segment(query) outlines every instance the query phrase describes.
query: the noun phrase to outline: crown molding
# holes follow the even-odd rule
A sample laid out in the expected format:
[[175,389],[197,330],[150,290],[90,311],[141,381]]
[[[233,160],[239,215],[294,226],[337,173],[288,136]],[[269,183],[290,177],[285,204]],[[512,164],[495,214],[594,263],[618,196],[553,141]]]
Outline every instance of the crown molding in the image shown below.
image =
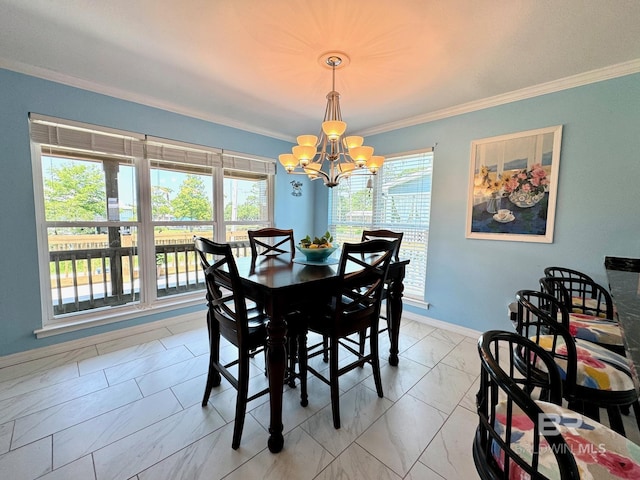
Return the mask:
[[[495,96],[407,118],[396,122],[392,122],[356,132],[363,136],[370,136],[468,113],[585,85],[633,74],[640,72],[640,59],[633,60],[521,89]],[[260,135],[289,142],[293,141],[292,137],[281,132],[260,128],[222,116],[218,116],[196,109],[188,108],[152,97],[133,93],[106,85],[81,79],[59,72],[6,59],[0,57],[0,67],[9,70],[85,90],[152,107]]]
[[0,68],[58,83],[80,89],[163,110],[193,118],[206,121],[256,134],[287,141],[293,140],[290,136],[272,130],[262,129],[227,117],[214,115],[197,109],[193,109],[145,95],[134,93],[96,82],[89,81],[59,72],[36,66],[10,60],[0,57]]
[[387,132],[451,117],[522,100],[598,82],[633,74],[640,72],[640,58],[631,61],[618,64],[560,79],[517,90],[503,94],[416,116],[402,120],[359,131],[358,135],[368,136]]

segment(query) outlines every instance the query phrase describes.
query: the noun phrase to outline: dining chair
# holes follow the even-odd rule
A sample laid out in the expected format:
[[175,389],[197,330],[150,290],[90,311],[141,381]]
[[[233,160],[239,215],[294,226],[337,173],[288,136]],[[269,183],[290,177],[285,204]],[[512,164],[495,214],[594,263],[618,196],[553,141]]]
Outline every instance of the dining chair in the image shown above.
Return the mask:
[[[327,300],[324,310],[311,312],[308,319],[308,330],[321,335],[324,340],[314,345],[307,346],[306,333],[301,333],[298,339],[301,394],[301,403],[304,407],[308,404],[307,389],[307,372],[311,373],[322,381],[330,386],[333,421],[335,429],[340,428],[339,387],[339,377],[355,368],[370,364],[372,368],[376,391],[379,397],[383,397],[378,350],[378,335],[370,335],[370,349],[368,354],[361,353],[358,348],[359,341],[349,338],[350,335],[369,329],[377,332],[384,285],[391,260],[397,247],[397,240],[393,241],[378,239],[355,244],[349,243],[343,244],[337,272],[335,289]],[[308,359],[320,354],[328,355],[329,369],[328,378],[322,373],[308,365]],[[339,346],[357,357],[346,365],[339,367]]]
[[556,267],[546,267],[544,270],[545,277],[551,277],[562,281],[564,286],[569,292],[571,301],[572,309],[580,313],[591,314],[614,320],[616,314],[615,309],[608,290],[595,282],[589,275],[573,269],[554,266]]
[[[202,237],[196,237],[194,241],[205,276],[207,291],[207,322],[210,352],[208,372],[202,406],[205,407],[208,403],[212,388],[220,385],[222,375],[237,391],[235,417],[232,446],[236,450],[240,445],[247,403],[269,392],[268,387],[248,397],[249,384],[250,358],[265,349],[267,338],[266,324],[268,319],[264,312],[247,308],[247,299],[244,294],[231,248],[229,244],[219,244]],[[228,363],[220,364],[220,335],[236,347],[238,351],[238,358]],[[230,368],[237,365],[237,376],[232,373]]]
[[593,281],[592,277],[586,274],[576,270],[564,267],[556,266],[550,266],[544,268],[544,275],[548,277],[559,277],[573,279],[581,279],[591,281]]
[[[473,457],[477,472],[483,480],[512,479],[570,479],[589,478],[600,479],[636,477],[640,467],[640,447],[604,425],[562,406],[562,381],[553,357],[541,346],[513,332],[493,330],[483,333],[478,340],[478,351],[480,358],[480,385],[476,399],[478,423],[472,446]],[[518,367],[521,358],[527,358],[540,368],[522,370]]]
[[396,250],[393,255],[393,259],[398,262],[399,258],[399,252],[404,232],[395,232],[390,230],[384,229],[378,229],[376,230],[363,230],[361,238],[361,242],[377,239],[393,240],[397,240],[397,246]]
[[[399,261],[399,252],[403,236],[403,232],[396,232],[386,229],[379,229],[375,230],[363,230],[361,238],[362,242],[375,239],[397,240],[397,247],[392,259],[395,261]],[[391,302],[388,301],[389,294],[390,282],[386,281],[383,293],[383,299],[386,304],[385,314],[380,316],[385,322],[385,326],[379,328],[378,334],[384,333],[385,331],[390,332],[388,326],[389,319],[391,318]],[[367,337],[366,332],[360,332],[360,352],[364,354],[366,339]]]
[[[261,229],[247,231],[250,244],[253,265],[261,257],[269,258],[272,257],[277,257],[282,254],[291,254],[285,259],[288,262],[292,261],[295,256],[294,235],[292,229],[265,228]],[[289,328],[289,334],[287,338],[288,365],[287,369],[289,386],[295,387],[295,368],[297,361],[297,329],[300,322],[294,321],[288,322]],[[291,311],[291,315],[299,315],[299,310]]]
[[[477,348],[480,358],[480,385],[476,398],[478,424],[472,446],[472,453],[477,472],[483,480],[522,478],[545,478],[551,476],[546,470],[557,470],[562,478],[579,478],[578,469],[575,458],[571,454],[563,437],[540,427],[539,419],[543,414],[542,405],[537,404],[534,393],[544,392],[544,399],[552,405],[561,405],[562,395],[560,375],[552,358],[543,348],[526,338],[513,333],[494,330],[483,333],[478,340]],[[531,368],[521,371],[516,365],[519,357],[536,359],[546,367],[546,374],[540,375]],[[540,445],[546,443],[550,446],[552,455],[541,462],[540,456],[533,456],[532,452],[540,452]]]
[[[574,338],[567,327],[569,313],[563,304],[557,301],[555,297],[544,292],[529,290],[519,290],[516,295],[518,304],[517,333],[540,345],[551,354],[560,372],[563,384],[563,393],[571,408],[584,413],[594,419],[599,421],[599,408],[606,408],[612,429],[624,435],[624,429],[621,416],[621,408],[632,405],[640,429],[640,406],[638,402],[638,393],[635,387],[629,365],[625,357],[592,342]],[[520,357],[522,370],[539,367],[531,364],[531,359]]]
[[[624,356],[625,354],[622,332],[619,325],[615,320],[585,313],[586,308],[583,301],[581,307],[574,307],[571,292],[564,286],[567,282],[575,287],[577,283],[585,284],[579,289],[586,292],[587,288],[592,292],[604,291],[596,293],[596,297],[601,295],[605,302],[596,301],[598,305],[610,302],[610,295],[598,285],[590,281],[579,279],[570,280],[562,277],[544,277],[539,280],[542,291],[555,297],[568,311],[568,324],[564,325],[574,337],[593,342]],[[608,310],[605,305],[604,314]]]
[[294,237],[292,229],[264,228],[256,230],[249,230],[248,233],[252,257],[255,259],[261,256],[277,256],[284,253],[290,254],[292,260],[295,255]]

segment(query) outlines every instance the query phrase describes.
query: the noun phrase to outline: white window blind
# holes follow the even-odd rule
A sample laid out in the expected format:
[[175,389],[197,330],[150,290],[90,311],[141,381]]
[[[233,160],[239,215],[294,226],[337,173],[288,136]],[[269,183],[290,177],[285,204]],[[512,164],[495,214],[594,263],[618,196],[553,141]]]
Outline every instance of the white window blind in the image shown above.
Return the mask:
[[361,176],[354,175],[331,190],[329,218],[330,229],[339,243],[360,241],[363,229],[385,229],[404,232],[399,256],[410,260],[405,281],[405,295],[423,300],[424,294],[431,199],[431,190],[433,155],[433,149],[400,154],[387,157],[383,167],[375,177]]
[[225,169],[249,172],[271,175],[276,174],[276,169],[275,160],[263,157],[254,156],[250,156],[236,152],[228,151],[223,151],[222,163]]
[[197,145],[154,137],[146,136],[146,156],[151,159],[162,160],[169,162],[190,164],[195,165],[220,167],[222,165],[221,156],[222,150],[214,148]]
[[102,127],[96,127],[96,131],[89,125],[65,120],[63,124],[57,119],[31,113],[30,118],[31,140],[45,146],[59,147],[87,152],[130,157],[143,157],[143,141],[144,136]]
[[193,235],[203,235],[221,242],[230,242],[238,255],[246,254],[246,230],[272,225],[275,160],[216,148],[49,117],[33,113],[30,117],[30,135],[33,146],[34,180],[38,221],[38,239],[43,311],[43,327],[48,330],[105,320],[114,316],[132,318],[140,308],[164,308],[200,302],[204,285],[193,247]]

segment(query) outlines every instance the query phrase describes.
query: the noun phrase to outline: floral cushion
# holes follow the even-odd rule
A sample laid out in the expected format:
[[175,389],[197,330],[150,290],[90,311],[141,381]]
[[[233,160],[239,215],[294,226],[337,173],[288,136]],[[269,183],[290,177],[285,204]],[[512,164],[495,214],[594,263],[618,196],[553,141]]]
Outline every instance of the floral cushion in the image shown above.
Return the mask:
[[[576,384],[583,387],[611,391],[629,391],[635,389],[628,363],[626,358],[605,348],[591,342],[576,339],[577,365]],[[550,335],[542,335],[537,342],[547,350],[551,350],[554,337]],[[557,356],[555,360],[563,379],[566,375],[566,360]],[[561,337],[557,337],[556,353],[560,355],[566,355],[566,348]],[[542,361],[538,360],[540,369],[543,369]],[[536,338],[531,338],[534,342]]]
[[[597,309],[601,312],[598,316],[606,319],[606,314],[607,306],[605,302],[601,302],[598,306],[597,300],[592,298],[572,297],[572,305],[577,308],[573,308],[575,313],[586,313],[595,314]],[[614,305],[614,315],[616,309]]]
[[[581,479],[640,479],[640,447],[607,427],[589,418],[557,405],[540,401],[535,402],[545,414],[549,414],[548,420],[553,422],[558,431],[563,437],[576,462]],[[511,448],[530,465],[532,460],[534,424],[532,420],[514,404],[511,420]],[[560,478],[555,456],[545,439],[541,437],[538,471],[552,480]],[[497,404],[494,427],[503,439],[507,418],[506,402]],[[509,480],[523,480],[531,478],[515,462],[511,461]],[[504,469],[504,454],[494,442],[492,454],[500,467]],[[544,428],[549,429],[551,425],[545,423]]]
[[585,340],[605,345],[616,346],[624,346],[620,329],[617,323],[591,315],[572,313],[569,316],[569,329],[571,334],[576,338]]

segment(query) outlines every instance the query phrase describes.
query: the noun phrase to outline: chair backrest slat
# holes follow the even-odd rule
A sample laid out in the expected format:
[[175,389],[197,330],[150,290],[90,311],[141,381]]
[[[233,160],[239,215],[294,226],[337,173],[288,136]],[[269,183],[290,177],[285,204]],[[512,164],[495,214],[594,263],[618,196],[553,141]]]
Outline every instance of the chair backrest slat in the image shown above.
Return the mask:
[[564,383],[567,395],[571,394],[576,385],[577,365],[577,353],[575,341],[569,330],[569,313],[565,306],[553,296],[543,292],[531,290],[521,290],[516,293],[518,305],[517,331],[520,335],[537,343],[543,343],[546,350],[555,358],[561,359],[566,365],[564,369]]
[[567,308],[571,312],[586,314],[614,320],[615,312],[612,298],[607,289],[591,280],[583,278],[577,278],[548,276],[540,279],[541,290],[553,296]]
[[248,326],[247,305],[231,246],[227,244],[219,244],[202,237],[195,237],[194,241],[196,250],[200,258],[200,262],[205,274],[205,279],[207,287],[207,298],[209,314],[218,321],[221,330],[225,331],[225,337],[237,345],[241,345],[248,336]]
[[361,241],[365,241],[377,239],[398,240],[397,246],[394,254],[394,258],[397,262],[399,259],[399,252],[401,244],[403,237],[403,232],[396,232],[386,229],[379,229],[375,230],[363,230],[362,234]]
[[292,260],[295,255],[294,237],[292,229],[263,228],[258,230],[249,230],[248,233],[252,256],[254,259],[259,256],[275,256],[286,253],[291,255]]
[[557,277],[575,279],[581,279],[591,281],[593,282],[593,279],[588,275],[582,272],[572,269],[564,267],[556,266],[545,267],[544,272],[545,276],[550,277]]
[[341,321],[341,317],[370,317],[375,318],[379,317],[382,298],[382,294],[392,257],[397,246],[397,240],[386,240],[379,239],[356,243],[343,243],[337,274],[338,278],[337,294],[334,300],[336,307],[334,311],[335,321]]

